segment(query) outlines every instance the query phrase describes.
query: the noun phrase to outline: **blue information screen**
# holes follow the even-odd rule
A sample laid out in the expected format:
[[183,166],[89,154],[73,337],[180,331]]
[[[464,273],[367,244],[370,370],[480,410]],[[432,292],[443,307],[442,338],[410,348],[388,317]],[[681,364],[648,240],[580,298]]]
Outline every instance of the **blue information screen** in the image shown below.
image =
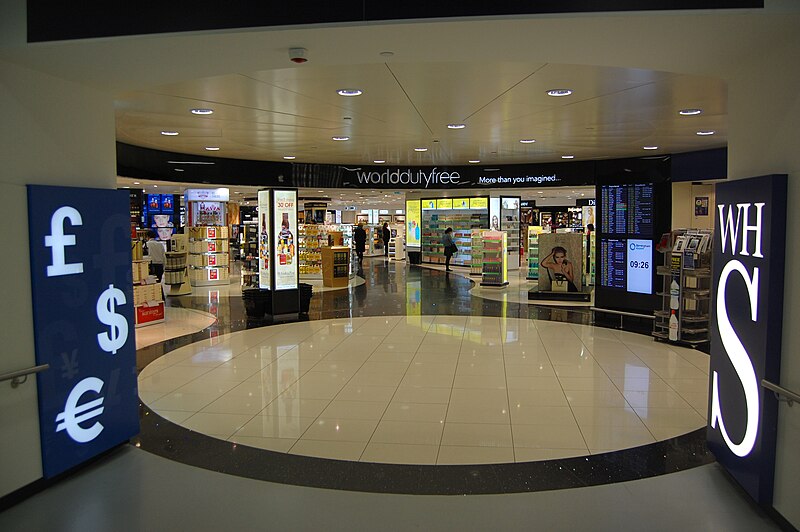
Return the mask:
[[139,431],[130,245],[129,198],[127,191],[29,185],[28,196],[31,276],[36,358],[37,364],[50,364],[50,369],[38,374],[38,400],[44,476],[50,478],[126,441]]

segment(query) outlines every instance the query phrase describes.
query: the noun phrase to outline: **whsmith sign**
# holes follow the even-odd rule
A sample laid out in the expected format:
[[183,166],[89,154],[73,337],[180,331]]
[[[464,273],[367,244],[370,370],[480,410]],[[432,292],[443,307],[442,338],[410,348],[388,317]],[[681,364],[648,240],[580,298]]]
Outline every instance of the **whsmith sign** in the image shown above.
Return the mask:
[[777,402],[773,394],[761,386],[761,379],[779,383],[783,306],[787,175],[771,175],[719,184],[716,189],[717,217],[714,235],[713,281],[709,411],[707,432],[708,446],[718,460],[756,501],[763,504],[771,504],[775,462]]

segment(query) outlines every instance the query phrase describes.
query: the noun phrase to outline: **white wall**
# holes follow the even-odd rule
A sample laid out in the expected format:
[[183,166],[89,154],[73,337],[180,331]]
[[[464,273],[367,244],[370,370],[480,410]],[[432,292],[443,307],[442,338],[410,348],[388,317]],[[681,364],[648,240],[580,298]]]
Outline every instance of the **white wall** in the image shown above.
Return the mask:
[[[800,39],[788,40],[775,39],[754,50],[750,57],[740,57],[741,67],[732,78],[729,87],[729,178],[741,178],[776,173],[789,173],[786,250],[781,385],[795,391],[800,390],[800,314],[798,307],[800,296],[800,280],[796,275],[800,266],[800,218],[795,207],[800,203],[800,151],[797,143],[800,136],[800,69],[787,66],[800,64]],[[796,405],[792,409],[781,403],[779,415],[774,507],[796,527],[800,528],[800,454],[800,411]]]
[[[697,229],[714,229],[715,211],[714,206],[715,200],[714,185],[709,184],[695,185],[690,182],[683,182],[681,183],[673,183],[672,188],[672,229],[690,228]],[[709,201],[708,216],[695,216],[695,199],[698,197],[708,197]]]
[[[3,347],[0,359],[0,373],[35,366],[31,301],[26,184],[54,184],[113,188],[115,184],[114,119],[112,98],[84,87],[0,61],[0,114],[3,118],[0,130],[0,158],[3,162],[0,178],[0,208],[7,226],[3,233],[3,249],[5,253],[0,311],[0,343]],[[0,389],[0,497],[42,477],[35,377],[30,379],[15,390],[3,382]]]

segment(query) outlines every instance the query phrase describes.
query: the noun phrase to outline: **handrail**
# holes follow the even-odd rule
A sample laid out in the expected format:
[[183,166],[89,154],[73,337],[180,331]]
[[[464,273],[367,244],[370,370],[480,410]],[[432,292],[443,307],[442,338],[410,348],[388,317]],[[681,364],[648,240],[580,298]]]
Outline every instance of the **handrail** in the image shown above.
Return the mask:
[[761,386],[775,393],[776,399],[779,401],[785,401],[791,407],[795,401],[800,403],[800,395],[769,381],[762,379]]
[[588,309],[591,311],[595,311],[624,316],[634,317],[648,319],[655,319],[655,316],[630,312],[621,311],[596,307],[593,306]]
[[[42,364],[25,369],[3,374],[0,374],[0,382],[11,380],[11,387],[15,388],[27,381],[28,375],[34,374],[50,369],[50,364]],[[25,377],[21,379],[20,377]]]

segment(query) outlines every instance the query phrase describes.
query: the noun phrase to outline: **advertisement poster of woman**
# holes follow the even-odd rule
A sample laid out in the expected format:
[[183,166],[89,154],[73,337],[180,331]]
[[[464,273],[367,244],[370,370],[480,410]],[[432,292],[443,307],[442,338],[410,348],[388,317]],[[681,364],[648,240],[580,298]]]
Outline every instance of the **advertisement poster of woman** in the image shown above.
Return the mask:
[[578,292],[582,291],[583,255],[583,235],[579,233],[547,233],[539,235],[539,276],[538,283],[539,291],[551,291]]

